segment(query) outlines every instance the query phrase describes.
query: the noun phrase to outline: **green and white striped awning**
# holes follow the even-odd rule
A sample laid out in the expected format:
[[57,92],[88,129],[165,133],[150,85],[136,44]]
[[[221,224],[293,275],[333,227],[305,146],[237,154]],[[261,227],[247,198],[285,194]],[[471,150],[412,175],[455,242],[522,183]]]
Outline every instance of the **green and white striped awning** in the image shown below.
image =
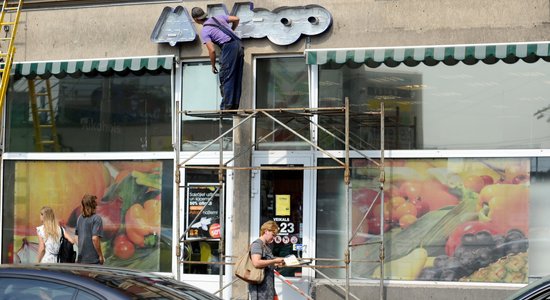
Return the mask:
[[38,76],[42,78],[46,78],[53,76],[60,78],[67,76],[77,77],[83,75],[87,76],[116,74],[123,75],[131,73],[138,74],[148,72],[152,73],[169,72],[173,68],[174,56],[155,56],[153,57],[135,57],[127,58],[105,59],[76,60],[56,61],[22,62],[14,62],[12,69],[12,74],[16,79],[21,77],[32,78]]
[[521,59],[527,62],[534,62],[541,58],[550,62],[550,42],[534,42],[532,43],[497,44],[483,44],[461,45],[406,47],[376,48],[321,49],[309,49],[305,51],[306,63],[312,65],[337,64],[365,64],[371,67],[377,67],[383,64],[390,66],[396,66],[402,63],[409,66],[413,66],[423,63],[430,66],[442,62],[447,65],[453,65],[460,62],[470,65],[482,61],[487,64],[491,64],[501,60],[507,63],[513,63]]

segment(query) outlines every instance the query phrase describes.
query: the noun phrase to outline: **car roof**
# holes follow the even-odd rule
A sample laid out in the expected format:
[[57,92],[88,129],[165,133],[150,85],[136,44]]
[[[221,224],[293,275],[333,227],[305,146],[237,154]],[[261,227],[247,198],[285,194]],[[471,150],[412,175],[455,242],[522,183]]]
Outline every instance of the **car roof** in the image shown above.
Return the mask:
[[26,264],[6,265],[2,264],[0,267],[0,277],[13,276],[37,276],[51,278],[94,289],[95,288],[112,292],[112,297],[123,298],[125,294],[133,299],[221,299],[195,287],[168,277],[141,271],[97,265],[69,264]]
[[507,300],[526,299],[530,299],[530,297],[537,294],[539,289],[544,286],[548,286],[550,283],[550,275],[543,277],[532,282],[521,288],[507,298],[506,297]]

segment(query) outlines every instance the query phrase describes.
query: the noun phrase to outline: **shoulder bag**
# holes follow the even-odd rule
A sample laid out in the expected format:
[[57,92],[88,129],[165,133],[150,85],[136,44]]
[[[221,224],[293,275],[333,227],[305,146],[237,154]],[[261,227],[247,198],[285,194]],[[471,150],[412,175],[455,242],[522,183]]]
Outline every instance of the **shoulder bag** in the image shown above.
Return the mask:
[[264,278],[264,268],[256,268],[253,264],[251,258],[250,247],[249,245],[248,251],[240,257],[238,259],[235,265],[235,276],[251,284],[259,284],[263,282]]
[[60,246],[59,251],[57,257],[57,262],[62,263],[75,263],[76,257],[76,252],[75,252],[73,247],[73,243],[72,243],[64,237],[64,231],[62,227],[61,226],[61,231]]

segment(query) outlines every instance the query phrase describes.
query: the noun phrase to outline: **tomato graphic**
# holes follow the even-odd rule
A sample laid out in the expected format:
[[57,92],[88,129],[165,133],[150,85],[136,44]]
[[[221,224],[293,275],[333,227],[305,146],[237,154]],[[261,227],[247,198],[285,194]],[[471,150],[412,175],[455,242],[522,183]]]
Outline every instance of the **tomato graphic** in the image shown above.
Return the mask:
[[114,243],[114,252],[115,256],[121,259],[127,259],[133,256],[135,252],[135,248],[133,243],[129,240],[127,236],[123,234],[119,234],[115,239],[113,243]]

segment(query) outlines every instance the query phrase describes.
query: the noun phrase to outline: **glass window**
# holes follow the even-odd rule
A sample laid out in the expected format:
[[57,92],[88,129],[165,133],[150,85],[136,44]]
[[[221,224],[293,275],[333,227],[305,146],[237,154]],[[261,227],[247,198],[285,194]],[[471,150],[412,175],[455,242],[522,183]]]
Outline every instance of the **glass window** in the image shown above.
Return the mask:
[[14,82],[7,95],[7,119],[6,141],[7,151],[14,152],[103,152],[126,151],[171,151],[171,75],[162,73],[136,75],[131,73],[124,76],[114,75],[107,77],[98,76],[94,77],[83,76],[76,78],[71,77],[27,80],[25,77]]
[[550,226],[548,223],[548,212],[550,212],[550,203],[548,200],[548,192],[550,189],[550,158],[533,158],[531,161],[531,174],[529,222],[530,226],[529,231],[529,276],[535,278],[542,277],[550,273],[550,259],[547,254],[547,250],[550,246]]
[[102,248],[105,258],[105,265],[123,267],[147,271],[162,272],[170,272],[172,260],[172,180],[173,168],[172,161],[4,161],[4,171],[3,210],[5,215],[2,226],[2,263],[33,263],[37,262],[38,239],[35,227],[41,226],[39,211],[44,206],[51,206],[59,223],[65,226],[67,232],[73,235],[77,219],[80,214],[80,202],[82,195],[88,193],[96,195],[99,201],[96,213],[103,218],[104,235],[102,239]]
[[[222,97],[221,96],[219,79],[218,75],[213,74],[210,62],[183,63],[183,88],[182,93],[183,97],[183,108],[185,111],[200,112],[219,110]],[[182,150],[194,151],[199,150],[228,130],[232,127],[232,117],[228,117],[220,118],[211,113],[199,114],[201,113],[182,114],[182,126],[181,130]],[[232,150],[232,133],[228,133],[223,139],[224,150]],[[217,151],[220,146],[218,142],[207,149]],[[222,128],[219,127],[221,122]]]
[[[529,277],[538,277],[548,273],[546,251],[550,245],[549,226],[544,223],[549,211],[546,198],[550,168],[550,160],[545,158],[450,158],[446,159],[395,159],[386,161],[384,192],[379,194],[378,169],[363,159],[353,159],[350,222],[351,233],[358,230],[352,240],[351,255],[351,273],[353,277],[375,279],[380,277],[380,264],[375,262],[378,258],[382,230],[384,234],[385,257],[384,274],[385,279],[403,280],[526,283]],[[342,171],[325,170],[318,171],[317,228],[317,258],[342,258],[346,243],[345,189]],[[326,272],[336,278],[342,278],[346,275],[339,269],[330,269]],[[321,161],[320,165],[330,164],[329,160]],[[338,265],[343,263],[329,262],[325,265]],[[383,213],[381,208],[382,198],[384,205]]]
[[[15,278],[0,278],[0,294],[2,299],[72,299],[77,289],[65,285],[51,282],[31,279]],[[90,299],[100,299],[95,297]]]
[[81,290],[77,293],[76,300],[96,300],[101,299],[89,293],[85,292]]
[[219,186],[218,177],[218,170],[185,168],[185,176],[186,190],[185,195],[187,227],[187,234],[184,245],[184,258],[186,261],[199,262],[205,262],[206,264],[184,264],[184,273],[193,274],[219,274],[220,270],[220,264],[207,264],[221,261],[219,252],[220,238],[222,233],[220,226],[220,205],[220,193],[216,191]]
[[[261,109],[284,108],[296,108],[309,107],[308,79],[307,68],[303,61],[303,57],[288,57],[284,58],[262,58],[256,60],[256,108]],[[309,145],[290,131],[274,121],[264,116],[256,118],[256,135],[257,149],[262,150],[266,150],[281,149],[285,150],[308,149]],[[306,117],[294,116],[291,114],[286,114],[271,112],[274,117],[309,140],[310,135],[309,130],[309,121]]]
[[[461,63],[451,66],[440,64],[434,66],[418,65],[411,68],[402,64],[393,68],[384,66],[374,69],[361,65],[355,68],[347,65],[339,66],[324,65],[319,68],[319,107],[343,106],[343,99],[348,96],[351,107],[351,145],[360,149],[373,149],[380,148],[379,126],[381,120],[362,114],[368,110],[379,109],[380,103],[384,103],[386,116],[385,120],[386,148],[393,149],[529,149],[550,148],[547,93],[550,93],[548,63],[542,60],[534,63],[527,63],[520,60],[512,65],[500,61],[491,65],[480,63],[471,66]],[[321,116],[320,124],[328,127],[343,139],[344,117]],[[332,149],[342,149],[344,145],[321,131],[319,139],[321,147]]]
[[[347,247],[346,222],[346,206],[345,197],[344,174],[343,169],[323,169],[317,171],[317,176],[316,231],[316,264],[323,266],[331,266],[336,268],[327,267],[319,270],[331,278],[345,278],[345,270],[335,266],[344,266],[344,251]],[[318,159],[318,166],[336,166],[337,164],[333,159]]]

